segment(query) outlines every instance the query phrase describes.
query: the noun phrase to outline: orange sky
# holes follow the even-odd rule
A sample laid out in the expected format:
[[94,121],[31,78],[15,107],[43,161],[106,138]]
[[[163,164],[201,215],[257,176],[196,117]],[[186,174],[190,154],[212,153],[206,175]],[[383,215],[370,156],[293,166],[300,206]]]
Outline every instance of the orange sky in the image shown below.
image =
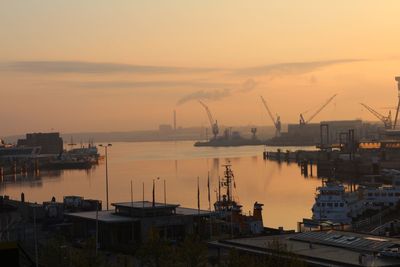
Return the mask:
[[357,103],[365,102],[385,114],[387,110],[381,108],[396,105],[397,90],[394,76],[399,75],[400,21],[398,17],[399,1],[385,1],[385,5],[372,1],[259,1],[249,3],[242,1],[122,1],[46,1],[1,1],[0,6],[0,90],[3,102],[0,106],[0,136],[35,131],[57,130],[63,132],[92,131],[119,131],[157,128],[160,123],[172,123],[172,110],[177,109],[179,126],[207,125],[207,118],[201,106],[193,100],[201,98],[208,104],[219,124],[230,125],[256,124],[272,126],[259,99],[260,94],[266,98],[272,110],[280,115],[283,122],[297,122],[299,113],[311,109],[315,109],[334,93],[338,93],[337,98],[314,120],[341,119],[375,119]]

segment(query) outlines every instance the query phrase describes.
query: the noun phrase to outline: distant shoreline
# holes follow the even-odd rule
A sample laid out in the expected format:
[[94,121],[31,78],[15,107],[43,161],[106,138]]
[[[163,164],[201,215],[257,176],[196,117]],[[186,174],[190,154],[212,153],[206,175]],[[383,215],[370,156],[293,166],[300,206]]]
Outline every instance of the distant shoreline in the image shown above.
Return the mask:
[[[206,127],[194,127],[190,128],[179,128],[175,130],[164,131],[156,130],[127,131],[125,132],[92,132],[70,133],[59,133],[63,139],[64,143],[70,143],[72,138],[73,143],[78,144],[82,143],[86,144],[90,142],[98,143],[103,142],[152,142],[175,141],[204,141],[209,139],[211,135],[206,136]],[[272,126],[258,126],[258,135],[260,139],[266,139],[272,137],[274,133],[274,130]],[[250,128],[255,126],[236,126],[238,127],[231,127],[236,131],[240,132],[241,135],[246,138],[251,136]],[[18,139],[24,138],[26,135],[17,135],[5,136],[3,139],[8,143],[16,143]]]

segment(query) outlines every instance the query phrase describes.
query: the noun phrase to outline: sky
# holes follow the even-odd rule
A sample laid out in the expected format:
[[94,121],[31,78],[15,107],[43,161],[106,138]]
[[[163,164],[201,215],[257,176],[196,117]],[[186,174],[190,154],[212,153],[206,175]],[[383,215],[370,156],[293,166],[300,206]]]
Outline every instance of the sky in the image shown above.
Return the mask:
[[197,100],[201,100],[208,105],[214,117],[221,125],[273,125],[259,98],[263,95],[274,114],[279,114],[283,123],[297,123],[301,112],[310,117],[333,93],[338,95],[313,121],[358,118],[369,120],[376,119],[358,104],[363,101],[385,115],[397,102],[397,87],[394,77],[400,74],[399,0],[381,2],[365,0],[341,1],[288,0],[238,1],[233,0],[205,1],[141,1],[123,0],[117,1],[95,0],[78,1],[30,0],[0,0],[0,91],[1,95],[0,116],[0,136],[40,131],[80,132],[91,131],[126,131],[158,128],[159,124],[172,123],[174,109],[177,113],[177,125],[184,127],[208,125],[206,113]]

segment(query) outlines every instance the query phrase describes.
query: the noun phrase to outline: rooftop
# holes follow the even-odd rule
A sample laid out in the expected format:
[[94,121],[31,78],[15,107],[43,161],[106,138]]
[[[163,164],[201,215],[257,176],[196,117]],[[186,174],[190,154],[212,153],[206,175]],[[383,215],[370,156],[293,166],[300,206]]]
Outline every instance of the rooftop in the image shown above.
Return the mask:
[[192,208],[189,208],[180,207],[176,208],[176,214],[181,215],[201,216],[210,215],[210,213],[214,213],[207,210],[200,210]]
[[[144,201],[146,202],[141,201],[139,202],[131,202],[113,203],[112,205],[116,207],[116,210],[100,211],[98,213],[98,221],[106,223],[119,223],[139,221],[144,217],[152,217],[177,216],[206,216],[210,215],[210,211],[205,210],[201,210],[190,208],[181,207],[177,204],[173,204],[155,203],[155,207],[152,207],[152,202]],[[96,220],[96,211],[90,211],[86,212],[65,213],[66,216],[83,219],[92,220]],[[174,212],[168,213],[154,213],[151,211],[155,211],[166,210],[174,210]],[[123,210],[134,211],[139,211],[137,212],[124,212]],[[150,211],[147,213],[143,213],[140,211]],[[122,211],[117,209],[122,209]]]
[[133,202],[127,202],[113,203],[110,205],[117,207],[129,208],[138,209],[155,209],[153,208],[161,209],[167,208],[172,209],[176,208],[180,206],[179,204],[175,204],[163,203],[155,202],[153,207],[153,202],[147,201],[135,201]]
[[372,256],[385,248],[400,246],[400,239],[388,238],[342,231],[319,231],[317,232],[307,232],[284,235],[266,236],[247,238],[243,238],[210,242],[210,245],[227,248],[234,248],[257,254],[269,254],[268,243],[277,240],[282,244],[287,245],[290,251],[296,254],[302,259],[310,263],[320,266],[360,266],[359,261],[359,257],[361,253],[368,255],[374,266],[400,266],[400,259]]
[[[99,211],[98,214],[98,221],[106,223],[118,223],[131,222],[138,221],[138,219],[130,217],[116,215],[114,211],[113,210],[109,210],[107,211]],[[66,216],[83,219],[92,220],[96,220],[96,211],[89,211],[87,212],[86,212],[65,213]]]
[[305,232],[294,235],[291,239],[305,242],[309,242],[351,249],[366,252],[378,252],[386,248],[400,246],[400,240],[383,237],[379,237],[375,236],[342,231],[314,231],[310,232]]

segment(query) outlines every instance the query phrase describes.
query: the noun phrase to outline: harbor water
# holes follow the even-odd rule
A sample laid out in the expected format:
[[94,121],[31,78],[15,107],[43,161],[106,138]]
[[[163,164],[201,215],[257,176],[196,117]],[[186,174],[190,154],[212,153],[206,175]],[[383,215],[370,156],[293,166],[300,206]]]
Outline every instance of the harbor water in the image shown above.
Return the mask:
[[[109,203],[131,200],[131,180],[133,187],[133,200],[143,200],[143,182],[145,199],[151,201],[152,197],[152,184],[155,179],[156,191],[156,201],[164,203],[164,179],[166,183],[166,199],[168,203],[178,203],[183,206],[197,208],[197,176],[200,181],[200,200],[202,209],[208,209],[209,205],[208,200],[207,177],[210,173],[211,204],[215,202],[219,176],[223,176],[224,164],[231,164],[235,179],[234,197],[243,207],[243,213],[249,213],[255,201],[264,203],[263,217],[265,226],[272,227],[282,226],[286,229],[295,229],[298,221],[311,217],[311,208],[314,202],[315,190],[322,182],[315,177],[303,177],[299,167],[294,163],[290,164],[263,160],[264,146],[222,147],[194,147],[193,142],[187,141],[177,142],[116,142],[108,149]],[[63,196],[72,195],[82,196],[86,199],[102,199],[104,209],[106,205],[105,172],[105,161],[101,160],[98,165],[89,170],[68,170],[42,171],[36,176],[23,175],[3,177],[0,186],[0,195],[8,195],[12,198],[19,199],[22,191],[25,195],[25,200],[35,202],[49,201],[53,196],[61,202]],[[283,149],[298,150],[297,146]],[[104,150],[99,146],[99,152],[104,155]]]

